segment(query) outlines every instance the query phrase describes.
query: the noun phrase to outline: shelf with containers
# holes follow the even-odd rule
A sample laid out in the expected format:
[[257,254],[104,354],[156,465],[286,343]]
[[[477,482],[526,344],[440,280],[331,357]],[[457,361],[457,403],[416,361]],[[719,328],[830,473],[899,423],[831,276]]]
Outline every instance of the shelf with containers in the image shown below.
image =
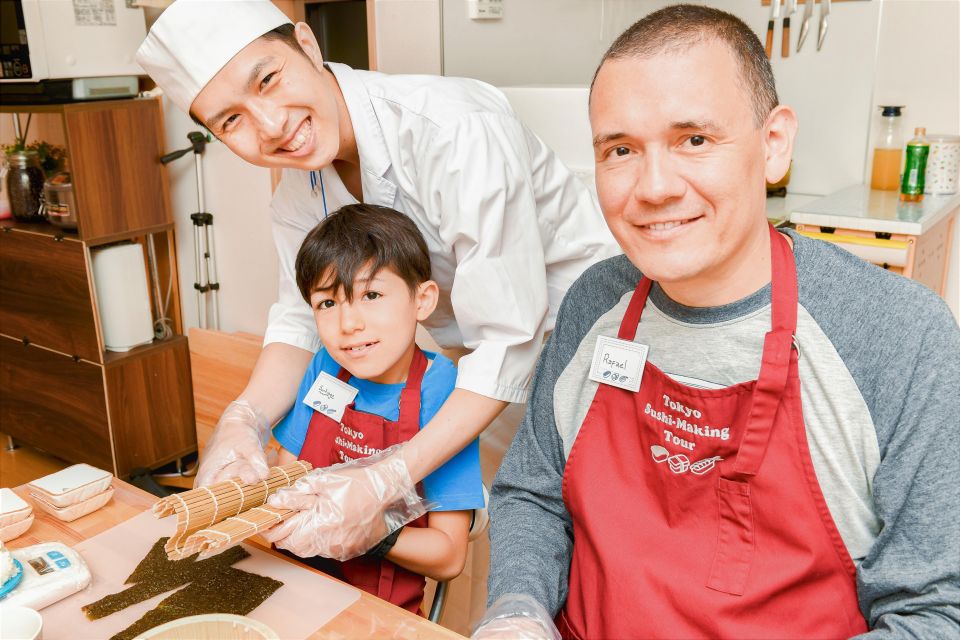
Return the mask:
[[[182,328],[173,220],[166,171],[158,160],[163,153],[163,111],[158,99],[131,99],[54,105],[1,105],[0,113],[31,117],[28,142],[35,136],[66,148],[77,220],[76,232],[40,222],[0,220],[0,430],[16,440],[47,451],[71,462],[86,462],[125,477],[136,467],[152,468],[185,456],[196,449],[188,344]],[[152,319],[165,318],[166,336],[122,352],[107,349],[101,314],[106,305],[125,304],[125,300],[99,300],[94,275],[95,255],[104,248],[133,243],[141,245]],[[0,115],[2,142],[12,142],[10,115]]]

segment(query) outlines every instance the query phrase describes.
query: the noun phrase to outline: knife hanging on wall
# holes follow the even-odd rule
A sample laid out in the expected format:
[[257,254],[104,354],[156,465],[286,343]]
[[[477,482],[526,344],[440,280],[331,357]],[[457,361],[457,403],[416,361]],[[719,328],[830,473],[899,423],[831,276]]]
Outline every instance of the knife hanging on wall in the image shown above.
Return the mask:
[[797,0],[785,0],[782,36],[781,54],[783,58],[789,57],[790,47],[790,16],[797,11]]
[[814,0],[805,0],[803,16],[796,51],[799,52],[809,31],[809,26],[812,19]]
[[765,50],[768,59],[772,59],[773,49],[774,31],[776,22],[780,15],[780,0],[771,0],[771,10],[766,37]]
[[828,20],[831,9],[831,4],[830,0],[821,0],[820,18],[817,48],[817,52],[821,50],[829,25],[829,20]]

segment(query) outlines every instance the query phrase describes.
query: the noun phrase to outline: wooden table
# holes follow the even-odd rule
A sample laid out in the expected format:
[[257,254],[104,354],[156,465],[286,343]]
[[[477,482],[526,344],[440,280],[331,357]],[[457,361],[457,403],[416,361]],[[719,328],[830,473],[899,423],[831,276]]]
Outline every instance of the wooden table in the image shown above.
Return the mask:
[[[358,638],[435,639],[463,639],[460,635],[362,591],[359,600],[310,636],[310,640],[342,640]],[[57,541],[73,546],[149,509],[158,498],[114,477],[113,484],[115,491],[113,499],[102,509],[69,523],[62,522],[35,507],[33,512],[36,520],[25,534],[5,544],[10,548],[19,548],[43,542]],[[26,484],[12,489],[33,506]],[[300,564],[284,556],[264,547],[268,551],[288,562]],[[311,568],[301,565],[306,570],[315,571]]]

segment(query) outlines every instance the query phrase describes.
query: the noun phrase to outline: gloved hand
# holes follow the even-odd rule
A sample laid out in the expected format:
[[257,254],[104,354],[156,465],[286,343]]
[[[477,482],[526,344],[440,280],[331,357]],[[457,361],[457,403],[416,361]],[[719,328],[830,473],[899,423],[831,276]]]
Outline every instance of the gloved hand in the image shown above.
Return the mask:
[[271,507],[301,510],[297,514],[261,534],[268,541],[301,557],[322,556],[342,561],[364,554],[390,533],[427,512],[428,506],[418,494],[401,453],[402,445],[396,445],[373,456],[312,471],[298,480],[292,487],[278,491],[267,500]]
[[507,593],[500,597],[485,614],[478,624],[470,640],[560,640],[561,636],[544,607],[529,595]]
[[245,483],[254,483],[266,478],[269,473],[269,466],[264,449],[270,438],[270,425],[260,411],[246,401],[240,400],[230,403],[222,415],[212,436],[201,454],[199,468],[194,486],[199,487],[238,477]]

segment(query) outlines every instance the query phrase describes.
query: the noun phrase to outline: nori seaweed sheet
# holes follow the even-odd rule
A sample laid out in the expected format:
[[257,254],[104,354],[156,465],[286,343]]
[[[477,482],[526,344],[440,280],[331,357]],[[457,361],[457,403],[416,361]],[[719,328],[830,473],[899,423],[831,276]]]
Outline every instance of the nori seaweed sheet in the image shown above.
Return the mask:
[[105,617],[123,609],[196,580],[203,580],[248,557],[249,553],[239,546],[232,547],[222,553],[200,561],[196,561],[196,555],[177,561],[169,561],[163,548],[168,538],[161,538],[152,548],[127,579],[126,584],[135,583],[134,585],[120,592],[108,595],[97,601],[81,607],[88,619],[94,620]]
[[187,616],[218,613],[247,615],[284,584],[280,581],[236,569],[232,567],[223,567],[218,573],[206,575],[203,579],[194,582],[166,598],[136,622],[114,636],[109,640],[132,640],[139,634],[162,624]]

